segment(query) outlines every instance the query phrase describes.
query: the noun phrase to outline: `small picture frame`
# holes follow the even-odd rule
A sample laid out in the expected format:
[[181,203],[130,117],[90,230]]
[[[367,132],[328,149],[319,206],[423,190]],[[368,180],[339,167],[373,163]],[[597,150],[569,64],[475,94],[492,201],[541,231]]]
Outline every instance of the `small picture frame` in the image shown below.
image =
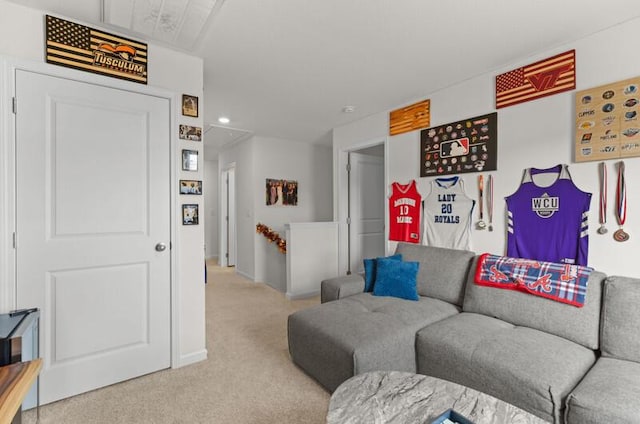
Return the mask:
[[198,97],[192,95],[182,94],[182,115],[187,116],[194,117],[198,117]]
[[182,150],[182,170],[187,171],[198,171],[198,151],[194,150]]
[[199,225],[199,212],[197,204],[183,204],[182,209],[183,225]]
[[185,140],[197,141],[198,142],[202,141],[202,128],[193,126],[185,125],[180,124],[179,127],[179,138]]
[[202,195],[202,181],[196,180],[180,180],[180,195]]

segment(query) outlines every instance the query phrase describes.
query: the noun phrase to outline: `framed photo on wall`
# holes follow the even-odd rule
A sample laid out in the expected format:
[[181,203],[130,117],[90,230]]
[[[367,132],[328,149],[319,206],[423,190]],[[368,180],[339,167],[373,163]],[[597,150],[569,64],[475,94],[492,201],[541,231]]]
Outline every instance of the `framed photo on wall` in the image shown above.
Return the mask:
[[198,151],[194,150],[182,150],[182,170],[187,171],[198,171]]
[[202,195],[202,181],[196,180],[180,180],[180,195]]
[[179,124],[179,138],[185,140],[198,141],[202,141],[202,128],[193,126]]
[[199,225],[199,212],[197,204],[183,204],[182,207],[183,225]]
[[182,115],[187,116],[194,117],[198,117],[198,97],[192,95],[182,94]]
[[277,205],[282,206],[297,206],[298,198],[298,181],[292,180],[266,179],[266,189],[265,193],[266,203],[267,206],[273,206]]

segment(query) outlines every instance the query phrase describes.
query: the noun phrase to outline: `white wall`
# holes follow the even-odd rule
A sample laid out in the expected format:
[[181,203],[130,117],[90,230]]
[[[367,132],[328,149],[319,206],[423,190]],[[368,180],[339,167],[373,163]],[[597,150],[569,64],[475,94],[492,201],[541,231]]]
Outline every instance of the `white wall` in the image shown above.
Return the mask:
[[204,229],[205,233],[205,255],[206,259],[217,258],[219,250],[218,228],[219,224],[218,219],[218,201],[219,179],[218,161],[204,160],[204,167],[203,193],[204,199],[204,214],[206,217]]
[[[236,199],[236,248],[237,252],[236,259],[236,272],[252,280],[255,274],[254,245],[255,224],[254,219],[254,205],[253,178],[254,172],[253,139],[250,138],[220,152],[218,162],[219,174],[235,163]],[[219,229],[224,225],[221,221],[224,217],[219,208]],[[220,179],[219,185],[221,191],[223,183]],[[219,191],[219,200],[223,192]],[[225,251],[221,246],[219,252]]]
[[[202,108],[198,119],[181,116],[180,100],[182,92],[200,97],[200,109],[203,104],[203,64],[202,59],[149,43],[148,87],[165,90],[170,93],[175,114],[172,121],[172,144],[175,148],[173,153],[175,161],[175,179],[173,183],[175,202],[174,217],[175,236],[173,253],[176,272],[173,279],[174,319],[173,337],[178,340],[172,356],[173,365],[178,366],[206,358],[204,306],[204,277],[203,273],[204,253],[203,225],[183,227],[181,220],[181,204],[178,194],[178,179],[202,179],[202,165],[197,173],[190,172],[186,174],[181,171],[181,149],[186,148],[199,150],[202,156],[202,144],[178,139],[177,124],[202,125]],[[15,58],[31,62],[41,67],[51,67],[66,73],[73,78],[79,72],[52,65],[44,65],[44,12],[0,0],[0,53],[11,61]],[[104,85],[144,92],[144,86],[107,77],[90,76]],[[3,220],[0,224],[0,231],[8,232],[13,224],[10,219],[6,219],[13,207],[11,198],[0,202],[0,216]],[[6,285],[11,283],[11,279],[3,278],[0,282],[0,293],[8,293]],[[1,109],[3,122],[11,122],[10,110]],[[4,263],[12,253],[4,246],[0,252]],[[11,308],[5,297],[0,303],[0,308],[6,309]],[[4,101],[10,94],[5,83],[2,95]],[[6,129],[2,134],[4,141],[12,137]],[[2,76],[6,83],[10,77],[5,69]],[[203,208],[202,200],[197,198],[197,203]],[[9,239],[6,234],[2,234],[3,241]],[[7,181],[2,180],[4,191]]]
[[[261,221],[285,237],[285,223],[297,222],[330,221],[332,212],[331,178],[331,148],[286,140],[255,136],[220,152],[219,167],[220,173],[233,162],[236,166],[237,236],[237,260],[236,271],[258,282],[266,282],[283,290],[286,288],[286,259],[273,244],[269,244],[263,236],[255,231],[256,224]],[[298,181],[298,206],[265,206],[265,182],[266,178],[294,180]]]
[[[579,188],[593,193],[589,219],[589,236],[590,240],[589,265],[607,273],[640,277],[640,271],[635,263],[635,253],[640,247],[640,198],[637,194],[640,183],[640,158],[625,159],[628,196],[628,216],[625,228],[631,235],[629,242],[619,243],[612,239],[612,230],[605,237],[596,233],[598,226],[598,162],[573,163],[575,116],[575,92],[567,92],[498,110],[498,170],[490,173],[495,176],[495,193],[494,232],[473,230],[472,243],[475,251],[504,254],[506,249],[505,203],[503,198],[516,190],[520,182],[523,169],[529,167],[543,168],[567,162],[574,181]],[[495,108],[494,97],[494,82],[497,75],[571,49],[576,49],[577,73],[577,91],[640,75],[640,56],[629,53],[637,50],[636,35],[640,20],[636,19],[572,43],[549,50],[434,93],[421,93],[417,86],[415,99],[409,99],[406,104],[426,98],[431,98],[431,122],[433,126],[492,112]],[[387,196],[391,182],[415,179],[423,196],[428,195],[430,178],[419,178],[419,131],[388,138],[388,110],[334,130],[334,219],[344,222],[346,205],[344,190],[340,189],[346,177],[340,162],[343,150],[375,140],[387,140]],[[608,225],[610,230],[615,228],[614,203],[616,160],[607,161],[609,173],[609,198]],[[465,181],[468,195],[477,198],[477,173],[460,175]],[[474,215],[474,223],[478,218],[477,209]],[[389,251],[395,247],[389,242]],[[347,269],[341,264],[342,273]]]
[[[331,173],[331,148],[275,138],[254,137],[254,171],[255,211],[256,223],[261,222],[276,231],[285,238],[285,223],[330,221],[332,212]],[[286,257],[261,234],[255,233],[255,281],[265,282],[284,291],[286,287]],[[267,206],[265,199],[265,184],[267,179],[277,179],[294,180],[298,182],[298,206]]]

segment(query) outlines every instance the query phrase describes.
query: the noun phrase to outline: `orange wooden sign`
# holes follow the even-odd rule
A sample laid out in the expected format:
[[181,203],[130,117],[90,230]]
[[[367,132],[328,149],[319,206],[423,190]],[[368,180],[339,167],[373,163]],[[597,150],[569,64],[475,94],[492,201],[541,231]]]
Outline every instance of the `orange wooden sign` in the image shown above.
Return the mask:
[[428,99],[396,110],[390,112],[390,123],[389,134],[392,136],[408,132],[419,129],[430,127],[430,100]]

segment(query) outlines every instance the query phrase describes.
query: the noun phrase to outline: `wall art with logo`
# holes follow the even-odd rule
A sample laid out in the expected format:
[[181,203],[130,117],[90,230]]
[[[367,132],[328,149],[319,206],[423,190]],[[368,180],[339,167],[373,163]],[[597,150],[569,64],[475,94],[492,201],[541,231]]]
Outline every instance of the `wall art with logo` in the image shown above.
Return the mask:
[[185,140],[198,141],[202,141],[202,128],[193,126],[185,125],[180,124],[179,127],[179,138]]
[[420,176],[425,177],[477,172],[497,170],[497,112],[426,129],[421,131],[420,162]]
[[266,206],[272,206],[281,205],[288,206],[296,206],[298,202],[298,181],[275,179],[266,179],[266,192],[265,190]]
[[575,158],[576,162],[580,162],[613,159],[640,156],[640,123],[638,117],[640,106],[640,76],[626,80],[576,92],[576,119]]
[[496,76],[496,109],[514,105],[547,96],[575,89],[576,83],[575,49],[563,53]]
[[53,64],[127,80],[147,85],[147,65],[148,61],[147,44],[48,15],[46,15],[46,61]]

